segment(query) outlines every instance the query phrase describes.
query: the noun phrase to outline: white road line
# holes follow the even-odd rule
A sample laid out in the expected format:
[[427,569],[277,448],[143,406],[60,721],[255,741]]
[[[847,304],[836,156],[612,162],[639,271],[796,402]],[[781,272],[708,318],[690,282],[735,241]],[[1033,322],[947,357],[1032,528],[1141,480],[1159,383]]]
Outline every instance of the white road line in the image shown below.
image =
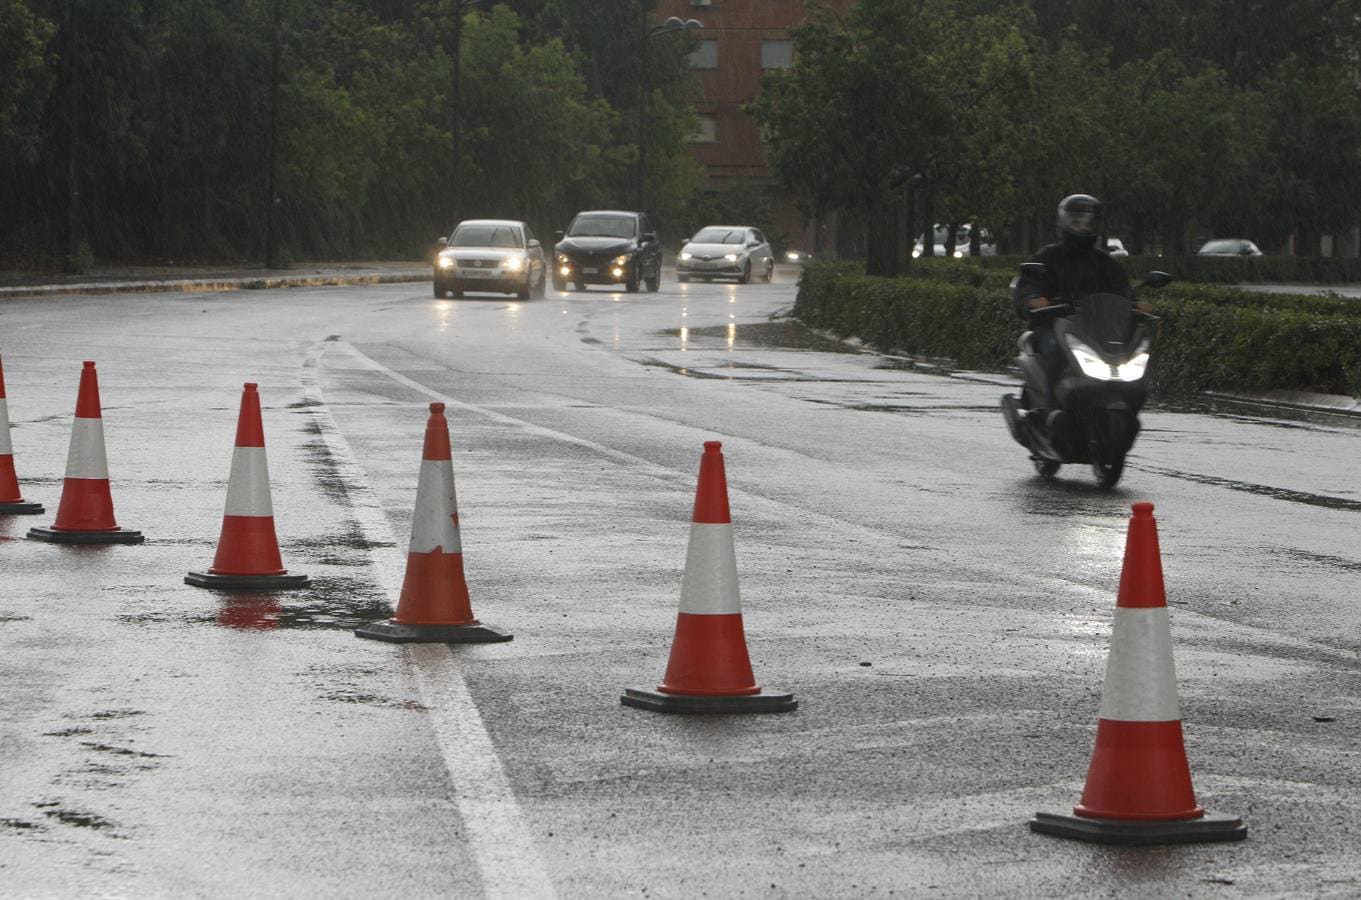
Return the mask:
[[[514,426],[526,433],[590,449],[605,456],[625,462],[662,479],[686,485],[693,485],[694,473],[677,471],[647,459],[584,439],[452,398],[383,365],[345,341],[333,341],[325,346],[344,350],[368,368],[447,406],[462,409],[500,423]],[[1353,651],[1307,640],[1263,627],[1229,622],[1204,613],[1178,606],[1173,613],[1178,622],[1203,621],[1240,630],[1245,634],[1267,636],[1275,643],[1306,649],[1347,662],[1354,661]],[[783,511],[796,510],[800,520],[806,524],[821,522],[838,529],[854,529],[876,540],[885,542],[887,552],[893,552],[902,536],[828,516],[761,495],[745,491],[728,484],[729,499],[749,498]],[[1114,591],[1072,580],[1065,576],[1036,576],[1007,571],[1004,577],[1012,582],[1051,589],[1056,585],[1077,594],[1086,594],[1097,609],[1104,607],[1113,609]],[[981,574],[988,570],[976,561],[974,565]]]
[[[407,646],[404,651],[414,670],[416,681],[446,767],[485,895],[490,898],[552,898],[557,895],[531,836],[488,731],[467,686],[458,657],[444,644]],[[404,544],[399,543],[363,470],[323,399],[318,369],[322,355],[336,343],[314,345],[300,379],[306,392],[318,405],[313,408],[320,435],[345,481],[354,515],[367,540],[383,549],[370,554],[380,584],[389,598],[399,595],[406,555]]]

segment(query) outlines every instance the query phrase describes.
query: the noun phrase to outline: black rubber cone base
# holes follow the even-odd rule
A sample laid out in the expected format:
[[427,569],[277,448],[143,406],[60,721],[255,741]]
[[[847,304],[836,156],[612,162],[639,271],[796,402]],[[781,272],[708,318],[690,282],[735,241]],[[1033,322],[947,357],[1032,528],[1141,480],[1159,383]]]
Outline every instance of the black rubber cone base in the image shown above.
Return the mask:
[[511,641],[514,635],[501,632],[482,624],[456,626],[448,625],[409,625],[388,620],[366,624],[355,630],[355,636],[394,643],[490,643]]
[[40,503],[28,502],[20,500],[16,502],[0,503],[0,514],[7,515],[20,515],[41,514],[45,512],[44,508]]
[[30,529],[27,535],[29,539],[52,543],[75,545],[126,544],[139,544],[145,540],[141,532],[122,529],[115,531],[62,531],[44,527],[35,527]]
[[263,591],[307,587],[310,583],[309,576],[302,574],[261,575],[222,575],[209,572],[191,572],[186,575],[184,580],[186,584],[208,588],[250,591]]
[[1072,815],[1038,812],[1028,825],[1033,832],[1096,843],[1115,845],[1151,845],[1238,841],[1247,838],[1247,828],[1239,817],[1215,813],[1207,811],[1203,817],[1189,820],[1134,821],[1089,818]]
[[792,711],[797,708],[797,702],[791,693],[764,691],[756,694],[735,696],[680,695],[665,693],[655,690],[628,687],[620,698],[623,705],[664,713],[694,714],[773,713]]

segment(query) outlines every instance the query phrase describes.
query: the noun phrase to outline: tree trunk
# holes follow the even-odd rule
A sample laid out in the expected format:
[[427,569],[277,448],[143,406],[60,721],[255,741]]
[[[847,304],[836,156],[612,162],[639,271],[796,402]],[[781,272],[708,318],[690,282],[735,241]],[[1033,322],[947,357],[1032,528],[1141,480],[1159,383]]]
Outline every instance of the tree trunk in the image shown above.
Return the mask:
[[876,203],[867,210],[867,274],[888,277],[896,277],[899,273],[897,250],[898,250],[898,231],[899,201],[896,197],[889,200]]
[[922,252],[922,257],[931,257],[935,256],[934,245],[934,188],[926,187],[923,192],[922,213],[923,213]]
[[900,213],[898,218],[899,228],[897,239],[896,254],[900,271],[906,271],[912,260],[911,252],[914,244],[913,236],[916,212],[916,201],[915,188],[909,185],[903,189],[903,199],[900,205]]
[[973,257],[977,257],[982,255],[981,246],[981,228],[978,224],[971,225],[969,243],[969,254]]
[[63,56],[67,66],[67,158],[65,244],[64,265],[69,271],[78,268],[83,237],[82,226],[82,205],[80,175],[80,114],[81,94],[79,28],[80,12],[74,9],[75,3],[66,3],[63,27],[66,33],[66,51]]
[[945,253],[947,257],[952,257],[957,243],[959,226],[959,223],[951,223],[947,225],[946,239],[944,243]]

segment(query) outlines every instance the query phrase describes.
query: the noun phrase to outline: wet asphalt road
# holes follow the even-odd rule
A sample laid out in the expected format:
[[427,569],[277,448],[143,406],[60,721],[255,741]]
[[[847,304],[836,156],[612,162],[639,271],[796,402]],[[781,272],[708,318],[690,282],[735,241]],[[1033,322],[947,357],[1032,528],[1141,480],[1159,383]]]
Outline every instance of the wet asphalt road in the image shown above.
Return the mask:
[[[597,896],[748,897],[1356,896],[1361,888],[1354,842],[1361,826],[1358,422],[1228,407],[1151,410],[1120,489],[1101,493],[1079,469],[1038,481],[995,410],[1005,377],[939,373],[818,341],[775,315],[793,303],[791,273],[771,285],[678,285],[668,278],[660,295],[593,292],[522,302],[494,297],[434,301],[425,285],[13,300],[0,304],[0,329],[19,478],[48,515],[0,519],[0,896]],[[1129,503],[1143,498],[1157,505],[1188,751],[1199,800],[1249,822],[1245,844],[1135,850],[1072,844],[1027,833],[1029,815],[1076,803],[1090,756]],[[667,662],[701,443],[724,442],[749,646],[759,682],[797,695],[797,713],[747,718],[673,719],[619,706],[622,687],[656,684]],[[427,402],[449,403],[466,565],[476,613],[516,635],[512,644],[409,650],[354,639],[351,627],[387,614],[401,580]],[[183,573],[210,563],[218,533],[242,381],[260,382],[276,519],[286,566],[313,576],[311,590],[260,596],[216,594],[182,584]],[[147,534],[142,547],[64,548],[21,539],[56,511],[81,359],[98,361],[118,522]]]

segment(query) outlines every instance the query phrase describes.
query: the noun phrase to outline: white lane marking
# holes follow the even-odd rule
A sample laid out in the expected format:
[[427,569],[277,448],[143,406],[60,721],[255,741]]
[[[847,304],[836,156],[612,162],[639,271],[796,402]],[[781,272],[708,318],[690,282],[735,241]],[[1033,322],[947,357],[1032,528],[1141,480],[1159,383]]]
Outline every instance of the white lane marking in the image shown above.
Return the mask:
[[[553,898],[557,895],[531,836],[483,720],[471,696],[457,656],[445,645],[415,645],[405,648],[450,779],[454,797],[477,866],[484,894],[490,898]],[[320,435],[345,482],[354,515],[367,540],[394,552],[375,551],[370,556],[381,588],[391,598],[399,595],[406,561],[377,496],[325,402],[317,372],[321,357],[334,343],[315,345],[301,374],[303,388],[318,405],[313,408]]]
[[[333,341],[327,346],[346,351],[364,366],[449,407],[462,409],[499,423],[515,426],[525,433],[590,449],[607,457],[628,462],[642,471],[674,483],[695,484],[698,466],[691,472],[682,472],[638,456],[449,397],[379,363],[346,341]],[[1355,658],[1354,651],[1248,624],[1230,622],[1210,614],[1183,609],[1178,612],[1179,621],[1209,623],[1231,635],[1243,635],[1249,639],[1262,636],[1274,644],[1303,649],[1336,659],[1350,667]],[[762,495],[741,490],[728,484],[729,498],[752,499],[782,513],[794,508],[805,524],[822,522],[841,532],[854,531],[884,545],[885,552],[896,553],[902,535],[847,521],[832,515],[824,515]],[[1008,568],[1005,573],[1006,583],[1027,584],[1051,591],[1057,584],[1062,590],[1087,596],[1097,609],[1114,608],[1114,591],[1064,577],[1027,575]],[[979,575],[991,571],[986,568],[978,568]],[[681,422],[669,422],[679,427],[687,427]]]

